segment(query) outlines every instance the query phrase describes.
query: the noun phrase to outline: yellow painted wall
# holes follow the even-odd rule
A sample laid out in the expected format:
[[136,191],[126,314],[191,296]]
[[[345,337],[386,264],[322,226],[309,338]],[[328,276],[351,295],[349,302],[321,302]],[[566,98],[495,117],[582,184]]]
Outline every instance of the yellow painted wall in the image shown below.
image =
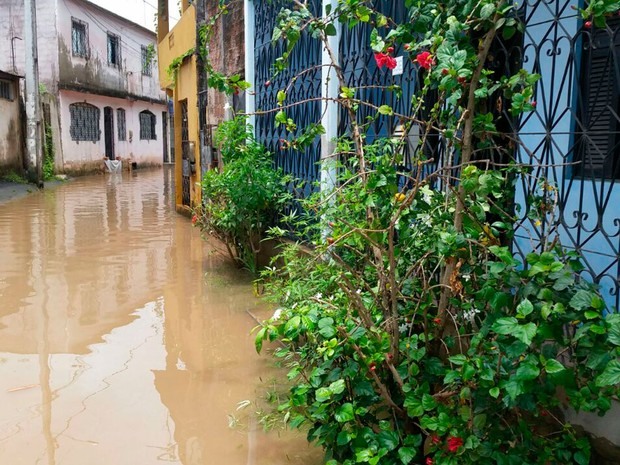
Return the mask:
[[172,86],[172,81],[168,76],[167,70],[174,59],[182,55],[192,48],[195,48],[196,42],[196,18],[195,7],[192,5],[184,11],[180,19],[172,30],[168,32],[158,45],[158,62],[160,83],[163,88]]
[[185,59],[179,69],[176,78],[176,83],[168,74],[167,69],[173,61],[195,47],[196,41],[196,22],[195,7],[191,4],[183,13],[180,20],[158,45],[158,62],[161,87],[171,90],[174,106],[174,123],[176,160],[175,165],[175,195],[177,210],[182,204],[182,170],[181,101],[187,100],[189,140],[195,143],[196,174],[192,176],[190,198],[192,207],[200,205],[201,191],[199,186],[201,169],[200,164],[200,154],[198,153],[199,135],[197,104],[197,77],[195,56],[191,56]]

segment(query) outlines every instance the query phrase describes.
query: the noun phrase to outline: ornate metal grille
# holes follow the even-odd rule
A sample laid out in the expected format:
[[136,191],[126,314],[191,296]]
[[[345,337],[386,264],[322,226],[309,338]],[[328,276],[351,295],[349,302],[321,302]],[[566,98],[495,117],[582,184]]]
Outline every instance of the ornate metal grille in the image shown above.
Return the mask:
[[140,140],[156,140],[156,117],[151,111],[145,110],[139,113],[140,133]]
[[[303,76],[294,83],[287,93],[287,104],[299,102],[321,96],[321,45],[319,40],[312,38],[305,32],[291,55],[288,69],[273,78],[273,64],[283,51],[283,43],[272,44],[271,40],[276,18],[281,8],[291,3],[283,0],[255,0],[256,34],[255,42],[256,82],[256,106],[258,114],[256,120],[256,133],[258,141],[264,144],[274,156],[275,165],[305,182],[303,190],[297,195],[304,196],[317,189],[315,183],[320,177],[320,139],[315,140],[313,144],[302,152],[283,147],[281,141],[292,138],[282,127],[276,128],[274,123],[275,113],[260,113],[277,108],[277,92],[284,89],[294,75],[306,70]],[[287,109],[287,113],[297,124],[298,132],[310,124],[317,123],[320,119],[321,101],[311,101]],[[314,14],[321,13],[321,0],[310,0],[310,7]]]
[[[526,25],[524,32],[508,40],[496,40],[488,67],[499,73],[512,74],[521,67],[542,75],[536,89],[537,109],[516,120],[497,96],[491,98],[498,128],[505,133],[497,142],[512,145],[516,161],[532,166],[533,176],[518,177],[515,197],[518,219],[513,247],[523,256],[536,247],[550,234],[559,234],[562,245],[581,253],[585,269],[582,276],[599,284],[609,304],[620,305],[620,213],[616,207],[620,202],[620,118],[620,19],[610,19],[606,28],[587,29],[572,7],[572,0],[535,0],[520,3],[517,13]],[[358,25],[351,29],[343,28],[339,53],[348,86],[356,88],[359,97],[376,105],[389,104],[397,114],[408,114],[412,94],[420,79],[410,61],[405,58],[403,75],[394,77],[389,70],[377,68],[370,45],[370,26]],[[271,78],[271,66],[282,50],[280,45],[272,46],[270,42],[274,19],[283,2],[255,0],[257,25],[255,49],[257,69],[257,110],[267,110],[275,107],[276,93],[300,69],[310,69],[320,63],[320,45],[307,37],[298,48],[299,56],[293,57],[290,70],[282,74],[267,87],[263,83]],[[278,140],[286,135],[274,127],[272,113],[257,118],[257,135],[276,155],[277,164],[289,172],[307,179],[317,179],[320,148],[317,144],[302,155],[279,149]],[[530,197],[540,193],[540,185],[534,180],[544,178],[557,187],[559,196],[555,220],[549,228],[530,219]],[[300,99],[320,96],[320,73],[318,69],[296,82],[293,98]],[[389,137],[400,131],[398,116],[383,116],[373,121],[368,136],[369,143],[376,137]],[[399,22],[408,16],[403,1],[384,2],[376,0],[373,7]],[[300,128],[320,118],[319,102],[300,106],[293,117]],[[423,150],[439,164],[443,163],[442,144],[437,135],[430,135]],[[419,144],[420,130],[414,126],[410,132],[403,169],[410,167],[410,151]],[[348,133],[350,122],[346,113],[340,112],[339,134]],[[402,97],[372,86],[399,85],[402,89]],[[362,105],[356,115],[360,122],[376,112]],[[493,161],[506,161],[506,154],[490,153],[480,155]],[[394,56],[404,55],[401,50],[395,50]]]
[[189,136],[188,107],[187,100],[180,101],[181,111],[181,135],[182,157],[182,204],[188,206],[191,204],[190,190],[190,183],[191,171],[189,157]]
[[13,86],[13,82],[6,80],[0,80],[0,98],[11,100],[13,99],[11,90]]
[[70,127],[70,134],[73,141],[99,141],[101,133],[100,126],[100,109],[93,105],[86,103],[74,103],[69,106],[71,122]]
[[124,109],[120,108],[117,111],[117,123],[118,141],[126,141],[126,113]]
[[526,200],[533,194],[541,192],[531,176],[518,179],[516,201],[524,207],[520,213],[515,248],[525,254],[547,234],[558,232],[563,246],[575,250],[583,256],[584,276],[600,285],[606,300],[617,308],[619,303],[620,247],[620,214],[617,206],[620,201],[620,189],[617,184],[618,170],[620,119],[619,115],[620,61],[619,20],[610,20],[606,28],[588,30],[567,0],[539,1],[526,2],[521,8],[526,25],[522,47],[523,67],[542,76],[536,90],[537,110],[524,116],[517,127],[521,144],[517,152],[518,161],[533,165],[535,177],[545,177],[558,188],[559,195],[556,220],[550,231],[528,219],[530,207]]

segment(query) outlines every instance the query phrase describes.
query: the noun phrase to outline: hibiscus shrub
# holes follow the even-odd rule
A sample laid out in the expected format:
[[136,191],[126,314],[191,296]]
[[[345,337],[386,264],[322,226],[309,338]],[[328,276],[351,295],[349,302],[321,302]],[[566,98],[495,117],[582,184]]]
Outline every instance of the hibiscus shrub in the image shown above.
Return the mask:
[[[287,400],[279,406],[292,426],[308,428],[308,439],[325,448],[329,464],[506,464],[589,464],[590,444],[563,419],[564,409],[605,413],[620,383],[620,314],[604,314],[605,304],[592,286],[578,279],[579,258],[556,247],[528,255],[524,264],[496,239],[508,232],[500,220],[489,226],[486,212],[495,210],[489,198],[502,198],[506,178],[502,172],[485,172],[470,166],[464,174],[466,210],[477,214],[466,218],[462,232],[455,231],[450,212],[456,208],[456,198],[432,189],[424,181],[410,192],[398,192],[397,160],[389,142],[383,142],[384,148],[366,147],[378,152],[364,181],[359,171],[340,166],[342,186],[329,203],[313,198],[305,206],[328,221],[329,237],[319,224],[305,230],[314,240],[315,252],[302,254],[294,244],[281,257],[285,266],[268,271],[268,289],[282,308],[257,331],[257,350],[267,341],[279,340],[283,345],[273,351],[287,368],[291,387]],[[447,261],[457,261],[450,285],[454,291],[447,311],[442,314],[438,306],[443,289],[439,270]]]

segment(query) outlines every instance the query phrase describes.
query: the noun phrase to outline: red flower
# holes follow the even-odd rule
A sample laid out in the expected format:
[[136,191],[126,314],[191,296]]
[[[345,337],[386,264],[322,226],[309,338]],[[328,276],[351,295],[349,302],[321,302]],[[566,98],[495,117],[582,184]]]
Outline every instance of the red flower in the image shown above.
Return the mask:
[[431,67],[434,63],[434,57],[427,51],[425,51],[420,53],[416,56],[415,61],[423,68],[429,71]]
[[193,215],[192,220],[191,218],[192,225],[195,225],[197,223],[198,219],[197,215]]
[[426,465],[433,465],[434,463],[433,459],[431,457],[427,457],[426,460]]
[[381,69],[384,66],[391,70],[395,68],[397,64],[396,59],[385,53],[378,52],[374,54],[374,57],[378,67]]
[[440,325],[442,322],[441,318],[434,318],[433,321],[435,324]]
[[448,445],[448,450],[453,453],[456,453],[460,447],[462,447],[464,443],[462,438],[458,437],[449,437],[447,441]]
[[436,445],[440,443],[441,442],[441,438],[438,435],[434,434],[430,437],[432,443]]

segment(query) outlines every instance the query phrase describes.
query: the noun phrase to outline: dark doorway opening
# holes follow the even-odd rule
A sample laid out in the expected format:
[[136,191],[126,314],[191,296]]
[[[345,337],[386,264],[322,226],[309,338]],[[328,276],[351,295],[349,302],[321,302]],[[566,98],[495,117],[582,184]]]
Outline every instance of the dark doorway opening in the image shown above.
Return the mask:
[[112,107],[104,107],[104,130],[105,152],[106,157],[111,160],[115,160],[114,145],[114,112]]
[[168,150],[168,119],[167,112],[162,112],[162,129],[163,151],[163,163],[168,163],[170,162]]

